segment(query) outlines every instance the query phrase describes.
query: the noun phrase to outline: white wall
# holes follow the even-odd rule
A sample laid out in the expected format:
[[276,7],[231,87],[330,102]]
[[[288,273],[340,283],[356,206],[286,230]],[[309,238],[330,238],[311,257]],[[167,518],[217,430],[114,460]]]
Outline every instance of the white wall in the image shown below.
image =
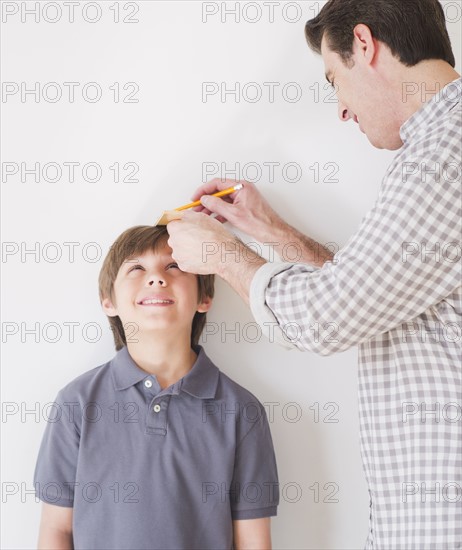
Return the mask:
[[[375,150],[353,123],[343,125],[338,122],[336,102],[328,103],[322,60],[310,52],[304,41],[304,22],[315,14],[324,2],[274,2],[274,21],[270,23],[269,8],[260,3],[260,21],[255,3],[240,4],[240,22],[222,12],[222,3],[143,1],[119,3],[120,19],[131,16],[139,23],[114,23],[114,2],[98,2],[102,18],[93,24],[84,20],[97,18],[95,3],[80,2],[71,23],[68,8],[59,2],[62,14],[54,24],[47,21],[57,17],[56,4],[41,2],[38,23],[31,14],[21,23],[21,11],[33,8],[34,2],[3,2],[2,53],[3,83],[10,83],[2,105],[3,154],[2,203],[3,276],[2,477],[3,548],[22,549],[35,547],[41,506],[30,493],[35,460],[46,421],[46,404],[53,400],[58,390],[77,375],[110,359],[114,353],[112,337],[98,301],[97,276],[108,247],[121,231],[134,224],[151,224],[161,211],[188,202],[192,192],[203,180],[204,163],[224,163],[230,171],[236,163],[256,163],[261,171],[258,187],[281,214],[314,239],[342,247],[373,203],[392,153]],[[274,548],[351,549],[363,547],[368,523],[368,497],[359,454],[356,383],[356,349],[328,358],[297,352],[288,352],[263,339],[255,343],[251,313],[230,288],[218,280],[216,303],[208,319],[219,332],[206,338],[205,348],[222,370],[257,395],[264,404],[275,403],[271,427],[276,450],[282,494],[278,517],[272,521]],[[450,32],[460,71],[460,2],[445,2]],[[222,89],[241,84],[240,102],[230,95],[202,97],[204,81]],[[119,163],[122,178],[129,176],[128,162],[138,165],[137,182],[114,182],[114,163]],[[136,88],[122,89],[129,81],[137,84],[136,103],[114,102],[114,83],[118,83],[121,100]],[[95,177],[93,168],[83,175],[81,167],[92,161],[102,169],[99,181],[84,181]],[[28,173],[21,182],[21,162],[28,169],[40,162],[38,182]],[[38,103],[30,93],[21,100],[21,87],[31,88],[39,82]],[[102,87],[101,100],[91,103],[96,88],[82,89],[91,81]],[[70,182],[65,162],[79,162],[74,182]],[[301,171],[300,181],[293,181],[295,169],[281,170],[288,163],[297,163]],[[50,182],[56,173],[49,163],[57,163],[63,171],[60,181]],[[73,103],[64,82],[78,82]],[[271,182],[267,162],[280,163]],[[246,177],[255,177],[255,165],[249,165]],[[290,102],[298,88],[303,93],[298,101]],[[28,331],[38,324],[37,341]],[[203,10],[219,11],[204,20]],[[75,338],[70,337],[69,323],[75,323]],[[314,164],[319,163],[319,182],[315,180]],[[274,101],[269,100],[270,81],[275,92]],[[230,330],[237,324],[239,336],[220,329]],[[327,180],[334,167],[337,181]],[[251,101],[260,89],[262,96],[258,102]],[[53,103],[57,88],[63,97]],[[36,247],[37,254],[21,254]]]

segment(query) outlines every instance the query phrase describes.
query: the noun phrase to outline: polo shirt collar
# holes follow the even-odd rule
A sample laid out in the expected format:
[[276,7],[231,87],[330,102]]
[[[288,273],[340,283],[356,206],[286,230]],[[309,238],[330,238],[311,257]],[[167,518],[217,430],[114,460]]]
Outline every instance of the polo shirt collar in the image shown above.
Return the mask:
[[149,374],[141,369],[134,361],[130,355],[126,346],[125,346],[119,350],[111,362],[111,369],[115,390],[123,390],[136,384],[148,376]]
[[219,378],[219,370],[207,356],[201,345],[193,346],[194,351],[198,354],[196,361],[191,369],[182,380],[181,390],[197,398],[204,399],[211,399],[215,397]]
[[[206,354],[202,346],[192,346],[197,355],[197,359],[191,369],[179,382],[180,389],[194,397],[202,399],[207,399],[215,397],[219,376],[219,371]],[[130,355],[126,346],[123,346],[117,353],[111,362],[111,369],[115,390],[124,390],[140,382],[148,376],[153,376],[141,369],[134,361]]]
[[462,78],[459,78],[449,83],[436,94],[404,123],[400,129],[400,136],[404,144],[413,138],[419,133],[428,133],[427,127],[434,123],[440,123],[442,118],[450,111],[456,107],[461,100],[462,86]]

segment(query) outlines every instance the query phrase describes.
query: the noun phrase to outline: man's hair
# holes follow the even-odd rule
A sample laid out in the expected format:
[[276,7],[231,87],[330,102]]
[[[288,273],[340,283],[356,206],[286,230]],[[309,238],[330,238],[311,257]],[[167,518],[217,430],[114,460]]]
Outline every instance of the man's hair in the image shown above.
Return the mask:
[[[168,233],[165,226],[140,226],[132,227],[123,232],[113,244],[104,260],[98,279],[100,301],[106,298],[114,299],[114,283],[120,268],[127,259],[147,251],[155,251],[165,244],[168,238]],[[119,316],[112,317],[108,316],[115,343],[116,350],[120,350],[123,346],[127,345],[125,331]],[[199,302],[208,297],[213,298],[214,292],[214,275],[197,275]],[[196,312],[192,322],[191,345],[197,345],[206,321],[206,313]]]
[[455,68],[455,60],[446,26],[444,11],[438,0],[329,0],[317,16],[305,24],[305,36],[309,46],[317,53],[321,53],[321,44],[324,34],[329,49],[339,54],[346,66],[350,63],[353,50],[353,31],[356,25],[361,23],[368,26],[374,38],[386,44],[394,55],[405,65],[411,67],[424,60],[433,59],[442,59]]

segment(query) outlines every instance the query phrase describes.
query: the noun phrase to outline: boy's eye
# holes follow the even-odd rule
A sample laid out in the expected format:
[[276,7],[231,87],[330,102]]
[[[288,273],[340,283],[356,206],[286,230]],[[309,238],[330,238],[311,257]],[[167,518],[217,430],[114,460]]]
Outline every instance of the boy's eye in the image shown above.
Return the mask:
[[128,272],[130,272],[139,268],[142,269],[144,268],[140,265],[138,264],[134,266],[129,269]]
[[[138,264],[133,266],[127,271],[129,272],[139,269],[145,269],[140,265]],[[174,268],[179,269],[178,264],[174,262],[169,264],[166,267],[166,269]]]
[[[137,264],[133,266],[127,271],[127,273],[131,273],[133,271],[141,269],[144,271],[144,267],[142,265],[138,264]],[[172,262],[165,267],[167,270],[172,268],[180,270],[177,263],[176,262]]]

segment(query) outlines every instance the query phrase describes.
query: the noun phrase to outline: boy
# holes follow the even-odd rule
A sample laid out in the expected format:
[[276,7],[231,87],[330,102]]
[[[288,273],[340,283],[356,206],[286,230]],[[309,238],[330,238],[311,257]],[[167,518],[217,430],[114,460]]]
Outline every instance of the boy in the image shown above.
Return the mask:
[[36,495],[44,502],[38,548],[123,549],[190,549],[271,548],[270,517],[276,515],[279,496],[276,464],[269,427],[264,409],[254,396],[218,370],[198,343],[214,293],[213,275],[198,276],[180,271],[172,256],[165,227],[136,226],[124,232],[112,246],[103,264],[99,278],[100,301],[113,330],[117,354],[111,361],[79,376],[59,392],[56,401],[60,414],[47,425],[39,453],[34,478]]

